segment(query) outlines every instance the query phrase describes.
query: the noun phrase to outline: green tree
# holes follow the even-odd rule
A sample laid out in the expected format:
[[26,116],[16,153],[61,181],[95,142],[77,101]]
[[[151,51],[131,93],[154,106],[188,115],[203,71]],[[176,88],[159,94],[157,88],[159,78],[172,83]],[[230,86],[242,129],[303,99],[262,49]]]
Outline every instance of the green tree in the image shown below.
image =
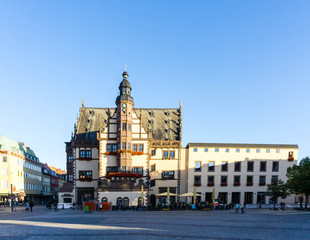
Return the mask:
[[288,188],[291,193],[297,194],[304,195],[306,199],[305,205],[305,209],[307,210],[308,204],[308,198],[310,194],[310,157],[305,157],[307,158],[303,158],[300,162],[299,165],[295,165],[287,169],[287,174],[286,174],[288,178],[287,183]]
[[280,180],[272,180],[271,184],[267,184],[267,190],[266,194],[267,196],[271,196],[272,201],[273,200],[274,204],[274,208],[275,210],[275,205],[278,198],[281,197],[282,199],[286,198],[289,194],[288,189],[287,191],[287,186],[283,181],[279,179]]

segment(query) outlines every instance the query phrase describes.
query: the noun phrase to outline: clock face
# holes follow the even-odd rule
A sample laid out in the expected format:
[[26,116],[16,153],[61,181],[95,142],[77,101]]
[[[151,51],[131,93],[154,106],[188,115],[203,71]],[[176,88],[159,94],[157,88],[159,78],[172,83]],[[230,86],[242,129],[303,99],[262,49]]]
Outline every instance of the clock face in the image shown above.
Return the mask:
[[126,103],[123,103],[122,106],[124,109],[126,107]]

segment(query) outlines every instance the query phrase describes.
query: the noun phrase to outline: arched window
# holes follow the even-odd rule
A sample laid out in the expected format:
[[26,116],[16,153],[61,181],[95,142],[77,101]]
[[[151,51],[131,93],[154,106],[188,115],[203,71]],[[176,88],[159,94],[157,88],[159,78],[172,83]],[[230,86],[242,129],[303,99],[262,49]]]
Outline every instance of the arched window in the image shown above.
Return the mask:
[[122,198],[120,197],[118,197],[116,201],[116,205],[119,206],[123,205],[122,204]]
[[129,198],[125,197],[123,200],[123,206],[125,206],[129,207]]
[[108,199],[105,197],[103,197],[101,202],[108,202]]

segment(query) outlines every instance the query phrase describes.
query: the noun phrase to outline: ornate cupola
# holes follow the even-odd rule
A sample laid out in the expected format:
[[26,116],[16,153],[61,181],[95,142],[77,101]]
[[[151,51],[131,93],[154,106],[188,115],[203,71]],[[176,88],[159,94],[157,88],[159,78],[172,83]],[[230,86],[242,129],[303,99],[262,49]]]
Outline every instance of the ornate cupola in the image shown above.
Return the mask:
[[119,86],[120,91],[119,95],[116,99],[117,111],[117,135],[118,149],[120,152],[117,157],[117,165],[122,172],[127,171],[125,172],[131,171],[132,163],[132,153],[131,155],[132,147],[132,114],[134,103],[132,95],[131,97],[131,92],[132,88],[128,80],[128,74],[125,70],[122,75],[123,79]]
[[123,76],[123,80],[120,84],[119,87],[120,93],[116,100],[116,105],[119,101],[123,100],[132,101],[133,103],[133,97],[131,95],[131,91],[132,89],[129,81],[128,80],[128,76],[129,76],[127,72],[125,70],[122,75]]

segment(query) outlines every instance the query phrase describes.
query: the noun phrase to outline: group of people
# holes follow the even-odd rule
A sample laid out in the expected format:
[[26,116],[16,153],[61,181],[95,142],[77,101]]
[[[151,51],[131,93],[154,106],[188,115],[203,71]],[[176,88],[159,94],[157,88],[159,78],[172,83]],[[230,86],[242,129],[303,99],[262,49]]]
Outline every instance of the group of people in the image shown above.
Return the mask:
[[32,209],[34,205],[33,202],[27,202],[26,205],[25,211],[31,211],[32,213]]
[[241,214],[244,214],[245,213],[244,208],[245,210],[245,206],[244,202],[241,202],[241,204],[237,203],[235,205],[235,213],[239,213],[239,209],[241,209]]

